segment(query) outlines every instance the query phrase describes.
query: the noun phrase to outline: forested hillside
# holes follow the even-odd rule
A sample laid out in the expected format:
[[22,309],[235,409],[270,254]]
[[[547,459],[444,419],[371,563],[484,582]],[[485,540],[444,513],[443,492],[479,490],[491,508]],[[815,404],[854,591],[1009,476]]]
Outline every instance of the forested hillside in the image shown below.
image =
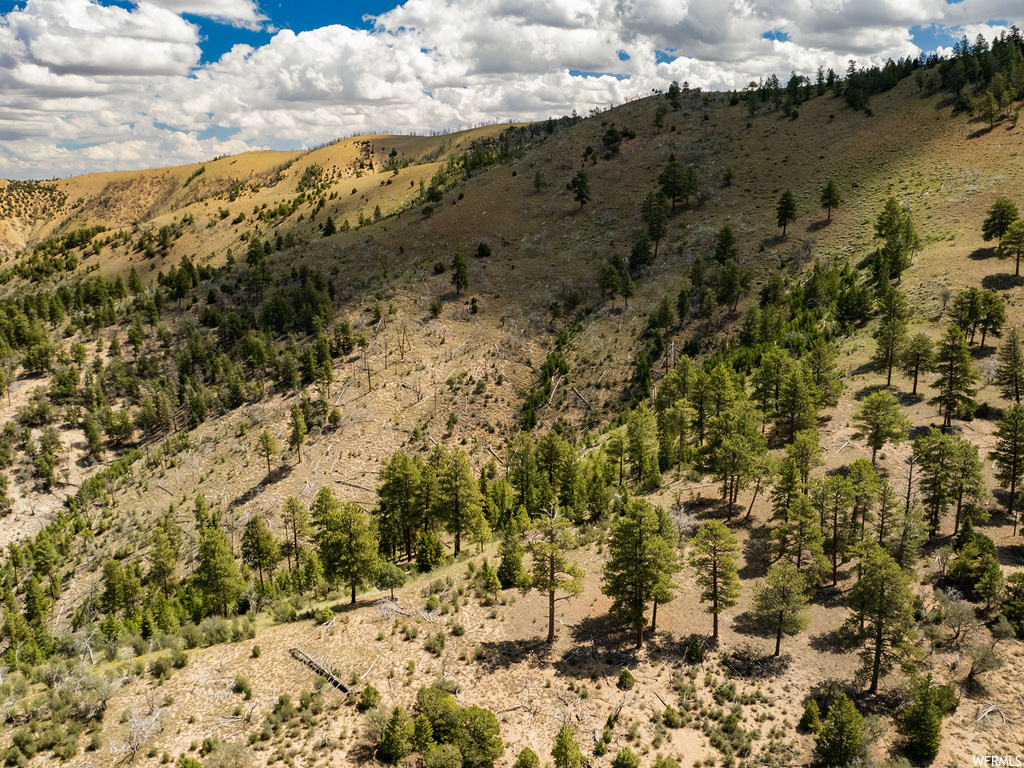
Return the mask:
[[605,111],[428,137],[358,136],[305,152],[246,154],[178,168],[4,185],[0,195],[0,571],[0,758],[8,764],[235,766],[385,764],[437,766],[723,766],[968,764],[977,755],[1016,755],[1024,705],[1024,548],[1020,542],[1024,446],[1022,286],[1024,180],[1016,124],[1024,89],[1024,43],[1017,35],[960,43],[953,56],[762,81],[739,93],[704,93],[681,84]]

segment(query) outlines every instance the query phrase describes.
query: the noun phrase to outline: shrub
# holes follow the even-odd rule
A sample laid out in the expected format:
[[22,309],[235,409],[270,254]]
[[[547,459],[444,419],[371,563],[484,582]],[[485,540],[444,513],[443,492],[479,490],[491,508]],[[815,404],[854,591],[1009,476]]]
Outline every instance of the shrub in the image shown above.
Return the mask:
[[680,728],[683,724],[683,718],[679,711],[670,705],[665,708],[662,718],[664,725],[670,728]]
[[443,303],[439,297],[434,297],[431,301],[429,305],[429,310],[432,317],[434,318],[438,318],[443,308]]
[[368,684],[363,690],[360,695],[360,699],[357,705],[358,711],[363,712],[376,707],[381,701],[381,696],[378,690],[373,686]]
[[806,702],[801,719],[799,723],[799,727],[811,733],[815,733],[820,729],[821,725],[820,710],[816,700],[812,698]]
[[616,755],[612,763],[612,768],[639,768],[640,762],[639,756],[628,747],[623,747]]
[[237,676],[234,681],[232,689],[235,694],[244,694],[244,698],[248,700],[252,698],[252,691],[250,683],[245,677]]
[[425,650],[435,655],[440,656],[444,649],[445,645],[445,637],[443,632],[440,631],[428,637],[424,645]]
[[623,690],[631,690],[635,685],[636,681],[631,672],[627,669],[621,669],[618,679],[618,687]]
[[519,754],[514,765],[514,768],[539,768],[540,764],[539,758],[535,752],[527,747],[522,750]]
[[859,757],[863,749],[863,718],[852,701],[843,693],[829,709],[828,715],[822,725],[815,742],[815,764],[832,768],[839,768],[850,764],[854,759]]
[[430,533],[421,533],[418,539],[416,557],[417,568],[422,572],[428,572],[439,565],[444,562],[445,558],[444,546],[436,534]]

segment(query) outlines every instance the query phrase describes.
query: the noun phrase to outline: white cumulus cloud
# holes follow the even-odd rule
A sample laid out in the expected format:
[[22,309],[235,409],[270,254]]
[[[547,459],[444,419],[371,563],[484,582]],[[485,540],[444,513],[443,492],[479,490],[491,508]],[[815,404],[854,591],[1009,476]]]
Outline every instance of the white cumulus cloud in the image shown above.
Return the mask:
[[863,65],[921,53],[910,33],[917,26],[988,37],[1024,16],[1019,0],[827,0],[409,0],[374,18],[370,30],[333,25],[301,32],[279,31],[258,48],[239,44],[216,61],[202,64],[201,32],[183,13],[246,28],[269,30],[268,20],[255,0],[139,0],[130,8],[104,5],[102,0],[31,0],[0,19],[0,177],[26,177],[196,161],[224,152],[259,147],[301,147],[350,133],[372,131],[424,131],[511,119],[535,119],[614,104],[677,80],[708,89],[738,89],[774,72],[785,81],[792,70],[811,75],[819,66],[844,71],[850,58]]

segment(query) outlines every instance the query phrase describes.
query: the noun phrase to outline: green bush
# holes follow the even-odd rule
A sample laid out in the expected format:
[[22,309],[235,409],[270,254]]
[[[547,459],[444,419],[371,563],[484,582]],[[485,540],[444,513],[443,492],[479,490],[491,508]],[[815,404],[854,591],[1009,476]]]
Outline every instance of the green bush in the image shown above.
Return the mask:
[[233,687],[232,689],[235,694],[244,694],[244,698],[249,701],[252,697],[252,691],[250,683],[245,677],[237,676],[234,680]]
[[616,755],[612,763],[612,768],[639,768],[640,762],[639,756],[628,747],[623,747]]
[[514,765],[514,768],[539,768],[540,764],[539,757],[534,751],[527,747],[522,750],[519,754]]
[[852,701],[843,693],[829,709],[828,714],[819,731],[815,743],[815,764],[829,768],[840,768],[847,765],[860,756],[864,746],[864,727],[863,718]]
[[618,677],[618,687],[623,690],[631,690],[637,682],[631,672],[627,669],[622,669]]
[[800,728],[812,733],[817,733],[821,726],[820,710],[817,701],[811,697],[806,703],[799,725]]
[[443,544],[435,533],[420,533],[417,543],[416,559],[417,567],[421,572],[428,572],[444,562],[445,558],[445,552]]
[[368,684],[362,691],[357,706],[358,711],[364,712],[377,706],[381,701],[381,695],[377,689],[373,686]]

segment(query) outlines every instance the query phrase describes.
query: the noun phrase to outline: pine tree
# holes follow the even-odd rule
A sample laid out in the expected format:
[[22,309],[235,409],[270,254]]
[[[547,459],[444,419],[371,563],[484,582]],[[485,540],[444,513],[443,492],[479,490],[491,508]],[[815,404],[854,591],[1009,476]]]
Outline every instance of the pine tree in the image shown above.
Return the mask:
[[278,543],[262,518],[254,517],[249,520],[244,530],[241,540],[241,554],[243,562],[251,568],[257,570],[260,582],[261,591],[265,588],[264,571],[267,571],[269,577],[273,576],[273,570],[280,561],[280,548]]
[[815,426],[819,408],[818,393],[805,369],[800,365],[791,371],[783,383],[776,406],[774,421],[776,431],[781,439],[786,442],[792,441],[797,433]]
[[384,762],[388,764],[395,764],[409,755],[412,750],[411,742],[414,734],[413,722],[403,707],[396,705],[382,732],[377,745],[377,756]]
[[301,406],[297,403],[291,406],[290,415],[290,428],[289,445],[293,450],[297,450],[299,459],[299,463],[302,463],[302,449],[307,431],[305,420]]
[[[297,566],[302,548],[299,539],[303,539],[310,533],[310,522],[309,511],[299,499],[293,496],[286,499],[282,511],[282,523],[284,527],[286,539],[290,538],[289,545],[286,549],[288,560],[289,571],[292,571],[292,559],[293,557]],[[302,590],[300,585],[299,590],[301,595]]]
[[818,512],[822,530],[826,536],[825,547],[826,554],[831,556],[833,587],[838,585],[838,565],[840,561],[845,562],[852,543],[849,537],[850,523],[850,514],[853,503],[853,487],[848,478],[837,476],[829,476],[812,481],[811,498],[812,507]]
[[557,735],[551,753],[554,760],[554,768],[580,768],[583,764],[583,754],[568,723],[563,723]]
[[827,220],[831,221],[831,213],[833,208],[840,208],[842,201],[837,186],[833,180],[829,179],[823,187],[821,193],[820,203],[821,207],[827,209]]
[[894,278],[899,281],[904,270],[910,265],[912,253],[920,249],[921,244],[910,214],[895,197],[890,197],[886,201],[875,223],[875,235],[884,241],[875,256],[875,274],[879,283],[883,284]]
[[380,564],[376,575],[374,584],[379,589],[385,589],[389,590],[391,599],[394,600],[394,590],[401,587],[406,583],[407,577],[405,571],[393,562],[387,561]]
[[198,549],[197,566],[192,578],[198,591],[204,595],[208,614],[218,609],[225,618],[230,607],[241,593],[244,585],[237,568],[230,543],[222,530],[215,526],[208,526],[203,529]]
[[899,352],[906,343],[908,310],[905,297],[902,292],[895,288],[886,286],[878,302],[879,324],[873,335],[877,345],[873,360],[876,366],[886,371],[887,378],[886,387],[891,385],[892,368],[897,364]]
[[807,584],[805,576],[789,563],[777,563],[769,569],[764,579],[755,586],[752,614],[759,625],[774,628],[776,635],[775,657],[780,654],[782,634],[796,634],[807,628],[808,620],[804,613],[808,603]]
[[573,178],[570,182],[569,187],[574,194],[574,200],[580,203],[581,209],[589,202],[591,196],[588,177],[585,171],[580,170]]
[[457,295],[461,294],[461,291],[468,287],[468,269],[466,261],[461,252],[457,252],[453,257],[451,268],[452,269],[451,284],[456,290]]
[[701,600],[709,604],[705,610],[713,615],[713,641],[717,643],[719,635],[719,614],[736,603],[740,590],[736,557],[740,549],[737,539],[722,521],[712,520],[704,524],[698,531],[692,540],[694,551],[691,557],[691,562],[698,572],[697,583],[701,590]]
[[270,482],[272,475],[271,459],[278,454],[279,449],[276,440],[268,430],[264,428],[259,437],[259,451],[266,458],[268,472],[267,481]]
[[939,406],[943,416],[943,433],[950,427],[955,416],[973,406],[976,391],[973,386],[977,378],[977,374],[973,368],[970,351],[962,330],[955,326],[950,326],[943,335],[937,350],[935,371],[940,377],[931,385],[938,390],[938,394],[929,401]]
[[1024,351],[1022,347],[1020,330],[1016,327],[1011,327],[998,355],[998,366],[994,380],[1004,398],[1010,400],[1019,405],[1024,391]]
[[804,367],[817,393],[819,407],[833,407],[837,405],[843,389],[843,384],[839,377],[837,367],[837,352],[835,346],[824,338],[820,336],[811,341],[806,352],[800,359],[800,365]]
[[988,334],[999,337],[1006,318],[1005,304],[1001,296],[993,291],[987,290],[982,292],[979,310],[979,323],[982,333],[978,351],[984,350],[986,338]]
[[685,196],[687,192],[687,182],[685,170],[673,154],[657,179],[661,187],[661,191],[671,202],[672,211],[674,210],[677,200]]
[[1021,257],[1024,256],[1024,221],[1019,220],[1012,223],[1005,232],[997,252],[1000,258],[1006,258],[1012,254],[1016,256],[1015,276],[1020,276],[1020,265]]
[[658,460],[659,446],[656,417],[645,402],[641,402],[629,415],[627,425],[628,452],[638,487],[645,491],[652,490],[661,485],[661,474]]
[[790,563],[799,571],[807,575],[809,584],[816,584],[828,566],[824,551],[824,538],[819,516],[812,507],[809,498],[801,492],[792,499],[787,515],[787,520],[772,531],[775,554],[778,559],[784,559]]
[[351,503],[342,504],[337,501],[329,488],[323,487],[312,504],[314,534],[326,578],[350,587],[351,593],[351,604],[355,604],[357,588],[372,580],[378,566],[378,544],[364,512],[357,504]]
[[896,443],[907,439],[911,423],[903,413],[898,401],[892,393],[886,390],[880,390],[869,395],[864,399],[860,408],[853,414],[852,419],[858,426],[858,431],[854,433],[854,437],[863,439],[872,450],[872,467],[876,462],[877,451],[889,443]]
[[519,541],[519,533],[513,524],[506,532],[501,549],[501,559],[497,571],[497,575],[502,588],[521,587],[527,583],[527,576],[523,564],[523,549]]
[[386,461],[381,474],[381,484],[378,490],[379,507],[378,520],[378,534],[385,552],[394,557],[396,548],[400,543],[404,545],[406,559],[411,561],[414,536],[420,521],[419,493],[422,474],[420,462],[399,449]]
[[939,687],[935,686],[931,674],[924,678],[919,678],[912,683],[913,703],[903,712],[899,722],[899,731],[905,738],[905,749],[910,756],[925,763],[931,763],[937,755],[941,743],[943,712],[939,702]]
[[863,674],[870,679],[869,694],[876,694],[880,677],[890,671],[895,664],[909,662],[914,652],[914,599],[909,576],[889,553],[875,544],[870,544],[861,559],[859,578],[850,593],[849,604],[858,612],[846,624],[864,648],[861,653]]
[[668,233],[669,200],[663,192],[650,192],[641,203],[641,218],[647,229],[647,235],[654,244],[654,255],[656,258],[660,240]]
[[831,706],[815,740],[815,759],[813,764],[822,768],[841,768],[850,764],[861,755],[864,747],[863,720],[855,705],[845,694],[841,694]]
[[659,587],[671,581],[671,575],[681,567],[675,552],[661,536],[658,515],[653,505],[643,499],[633,498],[628,501],[622,514],[613,521],[609,541],[609,558],[604,567],[602,592],[613,599],[611,611],[624,624],[634,629],[636,634],[637,649],[643,646],[643,631],[647,624],[646,605],[655,599]]
[[780,197],[777,204],[777,225],[783,229],[782,236],[785,237],[787,225],[795,221],[797,212],[796,200],[791,190],[786,189]]
[[1024,473],[1024,405],[1013,405],[1006,409],[998,423],[994,435],[996,439],[995,449],[989,453],[989,458],[995,461],[997,468],[996,479],[1002,487],[1008,488],[1007,512],[1014,521],[1013,535],[1016,535],[1018,519],[1017,510],[1017,490]]
[[902,372],[913,380],[912,395],[916,396],[919,375],[932,369],[934,365],[934,354],[932,342],[926,334],[920,333],[907,340],[900,352],[898,362],[899,367]]
[[535,531],[535,537],[529,546],[532,561],[531,587],[548,596],[548,628],[547,643],[554,643],[555,607],[557,592],[565,592],[569,596],[578,596],[582,590],[584,573],[576,563],[569,561],[567,555],[577,544],[569,522],[556,509],[547,513],[540,521]]
[[989,209],[982,225],[983,238],[986,242],[996,238],[1000,242],[1012,223],[1018,220],[1019,216],[1018,208],[1011,200],[1004,198],[997,198]]

